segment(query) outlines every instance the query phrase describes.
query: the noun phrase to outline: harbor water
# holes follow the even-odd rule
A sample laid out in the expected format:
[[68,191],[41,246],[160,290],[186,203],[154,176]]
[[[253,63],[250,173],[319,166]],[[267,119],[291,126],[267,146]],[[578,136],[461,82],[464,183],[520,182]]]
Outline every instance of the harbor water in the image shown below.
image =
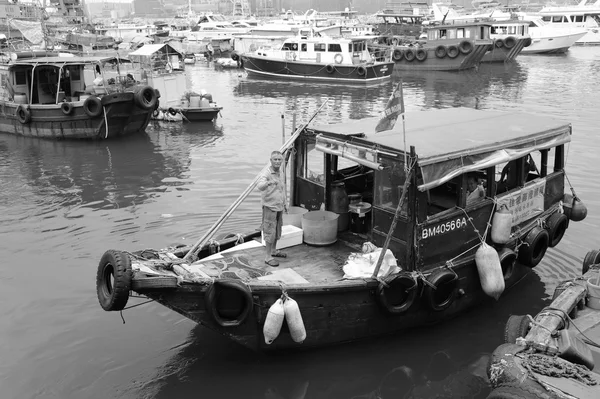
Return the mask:
[[[544,260],[513,289],[454,320],[400,334],[296,354],[262,355],[251,351],[153,302],[122,312],[103,312],[95,292],[96,266],[106,249],[136,250],[195,243],[243,191],[296,125],[306,122],[325,101],[329,101],[314,120],[320,124],[379,115],[401,75],[395,74],[391,82],[373,87],[334,86],[252,79],[241,70],[217,70],[201,61],[187,67],[189,83],[195,91],[206,90],[223,109],[215,123],[173,123],[152,121],[145,133],[119,140],[92,142],[50,141],[0,134],[0,399],[218,398],[303,399],[316,398],[401,398],[409,383],[414,385],[412,397],[485,398],[490,391],[484,372],[491,352],[502,342],[504,325],[510,314],[535,314],[548,303],[558,282],[579,275],[586,251],[600,248],[597,228],[600,224],[600,116],[600,47],[575,47],[563,56],[519,56],[513,64],[482,65],[477,72],[402,74],[406,111],[454,107],[521,111],[561,118],[573,124],[572,142],[568,146],[567,177],[589,210],[586,220],[571,225],[559,246],[549,249]],[[259,227],[261,199],[255,191],[226,223],[222,232],[240,232]],[[130,298],[129,305],[144,303],[144,299]]]

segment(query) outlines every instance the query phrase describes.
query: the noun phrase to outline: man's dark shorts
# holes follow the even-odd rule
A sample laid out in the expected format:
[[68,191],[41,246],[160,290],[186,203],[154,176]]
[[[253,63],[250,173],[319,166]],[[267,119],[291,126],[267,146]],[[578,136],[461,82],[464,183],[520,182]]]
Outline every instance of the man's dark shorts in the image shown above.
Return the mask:
[[263,206],[262,222],[261,229],[263,236],[264,241],[268,243],[272,243],[281,238],[282,226],[282,211],[273,211],[268,208]]

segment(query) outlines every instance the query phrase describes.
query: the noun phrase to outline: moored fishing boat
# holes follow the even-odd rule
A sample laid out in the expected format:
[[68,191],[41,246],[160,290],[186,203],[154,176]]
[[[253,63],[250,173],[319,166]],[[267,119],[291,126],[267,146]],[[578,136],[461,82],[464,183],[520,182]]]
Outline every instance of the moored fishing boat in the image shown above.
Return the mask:
[[495,41],[492,47],[484,56],[481,62],[512,62],[522,51],[526,47],[532,45],[532,40],[528,32],[529,22],[525,22],[520,20],[506,20],[504,21],[494,21],[491,28],[490,37]]
[[96,92],[91,80],[96,77],[98,83],[103,82],[105,66],[118,64],[119,60],[114,57],[92,57],[60,56],[56,53],[42,52],[32,52],[12,53],[0,67],[0,73],[7,84],[0,89],[1,96],[0,101],[2,116],[0,120],[0,131],[25,136],[62,139],[106,139],[140,132],[146,128],[158,99],[158,93],[150,86],[133,85],[125,86],[118,83],[104,86],[102,94]]
[[[427,39],[408,44],[403,44],[393,47],[392,58],[396,62],[395,67],[400,70],[429,71],[456,71],[474,68],[478,66],[487,52],[492,49],[493,41],[490,36],[491,23],[487,22],[462,22],[452,21],[448,24],[431,26],[427,27]],[[375,49],[376,45],[371,47]]]
[[527,315],[511,315],[505,327],[505,343],[496,348],[489,366],[488,373],[493,389],[487,399],[520,398],[524,399],[547,398],[571,398],[590,399],[599,397],[600,393],[600,301],[600,251],[592,250],[587,253],[583,262],[582,276],[562,283],[556,288],[552,302],[534,317]]
[[368,52],[367,41],[373,39],[356,37],[348,38],[335,38],[327,36],[300,35],[287,38],[281,45],[273,47],[260,47],[255,51],[241,54],[242,65],[249,74],[258,76],[319,82],[331,82],[364,84],[369,83],[380,83],[390,78],[394,67],[394,62],[390,60],[389,55],[381,60],[377,60]]
[[[287,224],[281,241],[287,254],[277,269],[265,264],[265,249],[256,230],[213,239],[214,234],[257,183],[257,178],[195,245],[129,252],[110,250],[103,255],[97,270],[97,295],[104,310],[124,310],[131,289],[247,347],[263,351],[327,346],[434,323],[456,316],[472,306],[485,304],[486,295],[496,297],[542,260],[547,248],[559,244],[568,225],[568,217],[561,212],[565,185],[565,145],[571,138],[571,124],[545,116],[457,108],[406,113],[406,151],[401,128],[376,133],[377,117],[333,125],[302,126],[280,149],[289,157],[291,206],[301,215],[301,229]],[[294,321],[301,315],[301,324],[283,323],[280,299],[295,300]],[[482,183],[476,200],[469,199],[471,177]],[[271,314],[279,315],[279,334],[269,335],[272,331]]]

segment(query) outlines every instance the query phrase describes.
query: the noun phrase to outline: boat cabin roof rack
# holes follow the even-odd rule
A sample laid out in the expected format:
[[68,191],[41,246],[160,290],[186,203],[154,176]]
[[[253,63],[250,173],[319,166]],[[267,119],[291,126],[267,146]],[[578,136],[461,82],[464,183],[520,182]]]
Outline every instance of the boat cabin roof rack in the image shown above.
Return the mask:
[[[335,155],[356,157],[358,153],[367,161],[380,165],[377,156],[382,153],[404,155],[404,148],[415,147],[419,165],[424,181],[417,187],[422,191],[441,185],[462,174],[482,169],[523,157],[533,151],[548,149],[570,142],[571,123],[549,117],[520,112],[509,112],[471,109],[467,108],[449,108],[451,109],[421,111],[414,113],[408,112],[405,117],[406,145],[404,145],[402,123],[397,123],[393,129],[381,132],[375,132],[375,127],[379,121],[379,117],[367,118],[343,123],[326,125],[313,125],[312,130],[317,136],[318,149],[336,151]],[[355,137],[360,133],[364,137]]]

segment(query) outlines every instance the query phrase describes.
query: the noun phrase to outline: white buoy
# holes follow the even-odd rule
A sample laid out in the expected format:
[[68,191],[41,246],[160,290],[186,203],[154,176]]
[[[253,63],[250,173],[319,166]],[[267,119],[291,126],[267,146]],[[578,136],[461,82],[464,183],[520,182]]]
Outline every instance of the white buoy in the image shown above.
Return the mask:
[[505,289],[505,283],[500,260],[497,251],[492,247],[485,243],[482,243],[475,255],[475,259],[482,289],[487,295],[492,297],[497,300]]
[[269,309],[267,314],[263,328],[263,333],[265,340],[266,344],[271,344],[278,336],[281,330],[285,315],[283,300],[280,297]]
[[297,343],[302,343],[306,338],[306,330],[302,318],[299,307],[296,301],[289,297],[286,298],[284,305],[285,318],[293,341]]
[[501,204],[494,214],[492,221],[491,234],[492,241],[497,244],[503,244],[507,243],[510,239],[511,230],[512,226],[512,214],[505,204]]

